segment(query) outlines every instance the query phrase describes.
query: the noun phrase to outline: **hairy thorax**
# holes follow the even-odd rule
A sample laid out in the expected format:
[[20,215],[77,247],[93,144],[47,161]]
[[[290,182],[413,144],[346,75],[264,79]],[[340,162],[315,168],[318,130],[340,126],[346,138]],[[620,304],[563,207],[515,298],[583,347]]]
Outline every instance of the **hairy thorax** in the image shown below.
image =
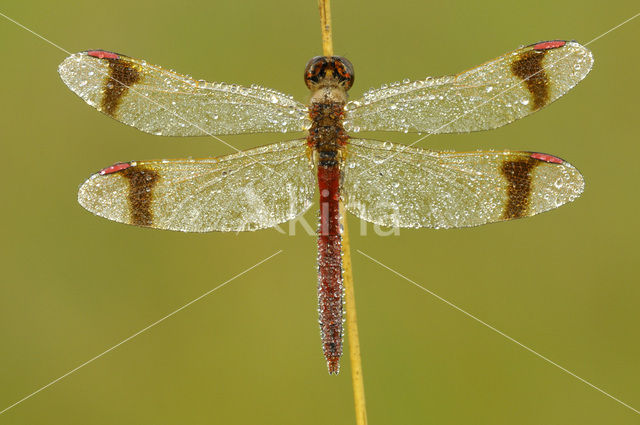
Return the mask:
[[341,158],[341,148],[347,143],[348,137],[343,127],[344,107],[347,101],[347,92],[353,83],[353,68],[350,62],[344,58],[319,56],[310,60],[305,70],[305,82],[311,93],[309,113],[312,124],[309,130],[308,142],[310,146],[314,147],[318,154],[319,166],[338,166]]

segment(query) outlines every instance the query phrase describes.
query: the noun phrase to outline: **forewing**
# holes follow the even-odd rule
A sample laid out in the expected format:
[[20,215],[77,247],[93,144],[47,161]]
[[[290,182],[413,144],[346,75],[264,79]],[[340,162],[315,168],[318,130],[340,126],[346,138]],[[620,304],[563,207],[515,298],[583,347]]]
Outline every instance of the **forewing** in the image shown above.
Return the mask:
[[434,152],[386,142],[358,139],[351,139],[347,149],[343,178],[342,196],[348,211],[363,219],[383,226],[443,228],[466,227],[530,216],[558,207],[577,198],[584,190],[584,182],[580,173],[566,161],[550,155],[528,152],[504,151],[452,152]]
[[519,49],[460,74],[393,85],[369,92],[360,100],[348,102],[344,128],[352,132],[376,130],[435,133],[466,132],[496,128],[535,112],[565,94],[587,75],[594,63],[591,52],[576,42],[553,41],[539,43]]
[[144,161],[117,164],[91,176],[79,189],[78,200],[83,207],[95,214],[119,222],[155,228],[189,232],[228,231],[247,231],[271,227],[294,218],[308,209],[312,202],[315,186],[315,176],[305,140],[294,140],[266,146],[222,157],[199,160],[178,160]]
[[90,105],[117,120],[152,134],[170,136],[191,136],[270,132],[288,132],[305,130],[309,124],[307,108],[287,95],[265,88],[254,86],[250,88],[198,80],[149,64],[144,61],[109,52],[99,51],[90,51],[72,54],[59,65],[59,72],[65,84]]

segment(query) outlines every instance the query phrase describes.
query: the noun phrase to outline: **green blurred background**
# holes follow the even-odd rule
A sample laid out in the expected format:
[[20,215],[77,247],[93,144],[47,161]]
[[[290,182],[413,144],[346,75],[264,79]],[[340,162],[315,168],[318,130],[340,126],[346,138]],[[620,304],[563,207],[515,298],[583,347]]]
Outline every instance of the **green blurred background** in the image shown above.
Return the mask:
[[[67,54],[0,17],[2,189],[0,268],[0,411],[278,250],[283,253],[1,415],[0,424],[347,424],[354,423],[348,354],[338,377],[327,375],[317,328],[315,239],[298,226],[296,237],[270,230],[240,234],[184,234],[135,228],[100,219],[83,210],[76,202],[76,188],[90,173],[121,160],[223,155],[232,150],[210,138],[179,139],[154,137],[118,123],[88,107],[61,82],[55,69]],[[640,346],[637,335],[640,288],[638,276],[638,131],[639,18],[589,45],[596,59],[593,71],[577,88],[542,112],[501,129],[482,133],[431,137],[419,146],[440,149],[512,148],[547,152],[567,159],[585,174],[586,193],[572,204],[534,218],[476,228],[444,231],[404,230],[396,237],[377,237],[370,225],[362,236],[358,219],[349,218],[369,420],[376,424],[638,424],[637,414],[377,265],[354,250],[361,250],[640,410]],[[99,48],[120,52],[206,80],[265,85],[307,100],[301,73],[308,58],[322,53],[316,1],[160,1],[60,2],[3,0],[0,10],[71,52]],[[590,2],[576,1],[502,2],[395,1],[333,1],[335,51],[354,62],[357,78],[351,96],[392,81],[456,73],[525,44],[557,38],[588,42],[638,12],[637,1]],[[290,138],[277,134],[225,137],[226,141],[242,149]],[[371,136],[410,144],[416,136],[391,133]],[[305,217],[315,223],[315,207]]]

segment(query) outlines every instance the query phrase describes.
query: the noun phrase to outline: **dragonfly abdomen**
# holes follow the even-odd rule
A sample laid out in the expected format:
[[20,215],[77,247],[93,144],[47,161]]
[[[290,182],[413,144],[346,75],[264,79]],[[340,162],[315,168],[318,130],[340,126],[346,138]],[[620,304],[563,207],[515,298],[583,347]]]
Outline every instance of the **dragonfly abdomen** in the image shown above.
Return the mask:
[[309,132],[308,143],[316,152],[318,175],[318,186],[320,194],[320,215],[318,233],[318,282],[319,318],[324,353],[330,373],[335,374],[339,372],[339,361],[342,354],[343,332],[343,307],[344,291],[342,279],[342,253],[339,203],[340,199],[341,166],[343,155],[342,151],[349,138],[342,126],[344,102],[327,102],[313,104],[310,110],[312,126]]
[[342,353],[343,325],[343,294],[344,290],[342,280],[342,254],[339,205],[339,193],[340,171],[339,164],[330,165],[318,165],[318,182],[320,194],[320,216],[318,234],[318,283],[319,317],[323,346],[323,352],[327,362],[329,372],[333,374],[339,372],[339,360]]

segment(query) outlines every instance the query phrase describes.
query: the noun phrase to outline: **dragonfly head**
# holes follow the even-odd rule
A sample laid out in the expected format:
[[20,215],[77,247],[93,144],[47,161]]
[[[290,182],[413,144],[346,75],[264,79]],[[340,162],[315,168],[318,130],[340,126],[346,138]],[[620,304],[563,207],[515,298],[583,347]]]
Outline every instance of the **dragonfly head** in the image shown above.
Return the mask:
[[325,87],[339,86],[346,91],[350,89],[353,84],[354,78],[354,73],[353,66],[350,61],[343,57],[335,56],[318,56],[313,58],[307,63],[304,76],[307,87],[313,91]]

